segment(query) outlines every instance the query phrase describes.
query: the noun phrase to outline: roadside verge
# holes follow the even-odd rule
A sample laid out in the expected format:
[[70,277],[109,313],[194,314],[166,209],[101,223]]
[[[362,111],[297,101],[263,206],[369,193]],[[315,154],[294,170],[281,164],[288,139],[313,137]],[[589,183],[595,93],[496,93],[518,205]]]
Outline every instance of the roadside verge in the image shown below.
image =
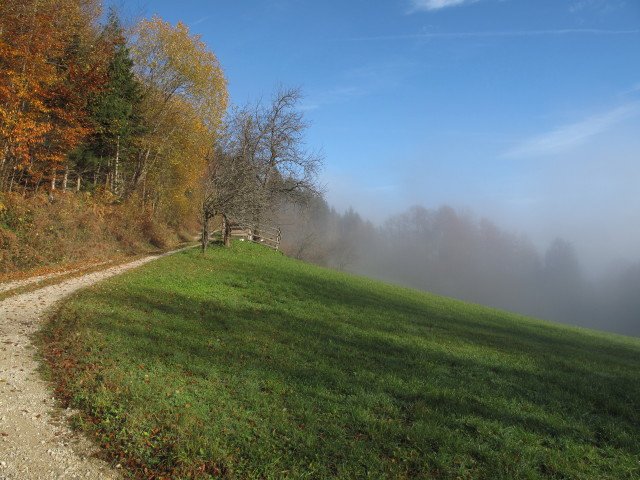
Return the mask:
[[120,479],[119,472],[103,462],[91,456],[97,448],[88,440],[71,431],[65,420],[72,412],[55,410],[56,403],[48,383],[41,378],[37,370],[39,365],[30,337],[38,330],[48,310],[57,302],[77,291],[105,279],[132,269],[151,261],[195,246],[184,248],[146,257],[73,278],[25,293],[15,295],[0,301],[0,479],[13,480],[33,478],[38,480],[59,479]]

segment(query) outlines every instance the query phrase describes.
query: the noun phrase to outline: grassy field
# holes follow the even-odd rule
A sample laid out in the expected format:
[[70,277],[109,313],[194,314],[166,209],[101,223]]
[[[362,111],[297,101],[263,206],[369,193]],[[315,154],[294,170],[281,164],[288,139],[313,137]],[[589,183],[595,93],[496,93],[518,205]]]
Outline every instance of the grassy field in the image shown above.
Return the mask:
[[581,479],[640,479],[640,340],[555,325],[331,271],[292,260],[258,245],[235,243],[231,249],[211,248],[205,258],[196,250],[182,252],[96,286],[75,297],[51,320],[43,334],[43,348],[60,395],[83,412],[76,422],[95,434],[112,460],[139,478],[288,478]]

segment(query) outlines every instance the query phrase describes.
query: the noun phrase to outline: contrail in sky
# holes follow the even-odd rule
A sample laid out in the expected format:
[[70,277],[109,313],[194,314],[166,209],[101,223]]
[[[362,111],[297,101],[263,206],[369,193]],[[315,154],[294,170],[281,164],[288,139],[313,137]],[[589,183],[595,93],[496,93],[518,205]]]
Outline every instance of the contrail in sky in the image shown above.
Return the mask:
[[434,38],[475,38],[498,37],[532,36],[589,34],[594,35],[623,35],[636,34],[640,33],[640,29],[628,30],[581,29],[557,29],[553,30],[538,30],[504,31],[472,32],[449,32],[441,33],[433,32],[399,35],[392,35],[369,37],[359,37],[345,39],[353,41],[372,41],[395,40],[427,39]]

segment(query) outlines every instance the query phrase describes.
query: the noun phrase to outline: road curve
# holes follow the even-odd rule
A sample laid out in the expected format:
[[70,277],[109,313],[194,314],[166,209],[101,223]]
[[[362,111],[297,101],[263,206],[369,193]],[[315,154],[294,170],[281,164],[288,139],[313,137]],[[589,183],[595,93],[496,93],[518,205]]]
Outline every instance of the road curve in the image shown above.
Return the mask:
[[99,479],[110,480],[121,479],[118,470],[92,456],[97,447],[68,427],[66,419],[72,412],[55,410],[56,403],[49,384],[41,378],[37,370],[39,364],[35,357],[35,349],[31,342],[31,336],[39,329],[41,321],[54,304],[72,293],[107,278],[137,267],[160,257],[181,251],[177,250],[159,255],[155,255],[71,279],[30,292],[10,297],[0,302],[0,480]]

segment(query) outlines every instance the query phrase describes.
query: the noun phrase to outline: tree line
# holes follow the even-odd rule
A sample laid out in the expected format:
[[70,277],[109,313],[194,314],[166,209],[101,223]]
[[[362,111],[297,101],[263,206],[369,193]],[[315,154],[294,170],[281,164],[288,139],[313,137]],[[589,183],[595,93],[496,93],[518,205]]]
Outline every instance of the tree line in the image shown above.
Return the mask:
[[42,193],[75,192],[97,195],[110,202],[126,202],[146,214],[158,216],[171,223],[199,212],[205,220],[214,215],[259,219],[284,197],[292,198],[297,194],[312,195],[316,190],[316,174],[322,158],[303,149],[304,120],[296,108],[301,93],[295,89],[279,89],[270,105],[257,104],[230,110],[226,78],[217,57],[203,41],[181,22],[173,25],[156,16],[141,20],[128,29],[113,9],[103,13],[101,0],[4,0],[0,5],[0,194],[29,195]]
[[340,269],[417,289],[534,317],[630,335],[640,336],[640,262],[618,266],[597,278],[591,278],[586,272],[572,244],[558,237],[542,251],[525,236],[505,231],[491,221],[445,205],[435,209],[415,206],[404,212],[391,216],[376,226],[364,219],[351,208],[341,214],[319,198],[308,212],[300,212],[292,208],[287,209],[283,238],[283,248],[289,255],[331,268]]

